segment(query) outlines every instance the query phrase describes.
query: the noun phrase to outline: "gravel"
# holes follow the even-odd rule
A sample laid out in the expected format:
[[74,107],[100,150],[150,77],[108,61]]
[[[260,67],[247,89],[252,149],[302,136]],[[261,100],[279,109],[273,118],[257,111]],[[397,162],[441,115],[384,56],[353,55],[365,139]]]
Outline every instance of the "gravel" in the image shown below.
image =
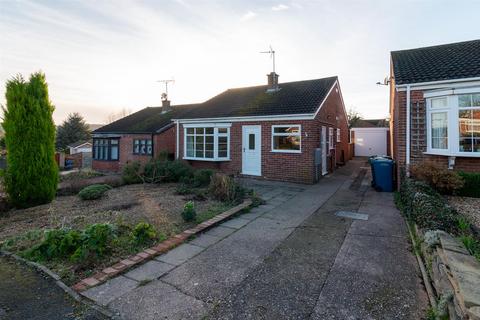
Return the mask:
[[461,197],[453,196],[449,196],[448,199],[449,204],[453,207],[460,213],[464,215],[468,218],[470,222],[478,228],[480,228],[480,198]]

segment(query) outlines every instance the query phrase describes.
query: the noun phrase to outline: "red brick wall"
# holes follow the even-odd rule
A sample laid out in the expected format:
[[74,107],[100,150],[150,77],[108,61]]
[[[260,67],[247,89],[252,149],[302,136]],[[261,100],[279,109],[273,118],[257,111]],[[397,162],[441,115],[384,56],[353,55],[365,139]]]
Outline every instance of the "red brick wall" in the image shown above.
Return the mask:
[[[190,164],[197,168],[210,168],[222,171],[228,174],[240,175],[242,168],[242,125],[260,125],[262,134],[262,160],[261,167],[263,179],[276,180],[304,183],[315,183],[314,150],[320,146],[320,131],[322,125],[341,128],[341,142],[336,143],[336,132],[334,131],[334,142],[336,146],[336,158],[339,163],[343,151],[344,162],[348,160],[348,126],[339,93],[334,89],[325,102],[322,108],[314,120],[263,121],[233,122],[230,131],[230,161],[217,162],[189,160]],[[276,153],[271,151],[271,126],[280,124],[301,125],[302,138],[301,145],[302,153]],[[184,130],[180,124],[180,159],[183,158]]]
[[[448,168],[448,156],[441,156],[424,154],[427,150],[427,139],[426,106],[422,91],[412,90],[410,99],[411,101],[411,119],[410,123],[411,127],[410,134],[410,164],[418,164],[424,162],[433,162],[440,166]],[[397,92],[394,89],[391,93],[391,119],[393,156],[397,163],[397,173],[399,178],[401,171],[405,169],[406,159],[406,101],[407,95],[405,91]],[[480,158],[466,157],[460,157],[456,156],[454,170],[472,171],[480,171]]]
[[157,157],[161,152],[165,151],[169,154],[173,155],[175,152],[176,137],[176,133],[175,126],[159,134],[154,135],[154,156]]

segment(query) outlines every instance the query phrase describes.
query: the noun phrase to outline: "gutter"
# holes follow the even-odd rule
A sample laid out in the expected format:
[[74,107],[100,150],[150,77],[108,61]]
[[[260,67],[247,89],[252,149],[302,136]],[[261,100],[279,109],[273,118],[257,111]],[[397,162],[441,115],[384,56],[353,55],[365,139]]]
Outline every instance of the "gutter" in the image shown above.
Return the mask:
[[178,159],[179,159],[179,122],[180,121],[176,120],[176,151],[175,158]]
[[396,89],[406,88],[409,86],[416,86],[414,87],[421,86],[434,85],[452,83],[463,82],[480,81],[480,77],[473,77],[469,78],[460,78],[444,80],[433,81],[404,84],[400,84],[396,85]]
[[410,85],[409,83],[406,87],[406,92],[407,96],[406,101],[406,173],[408,177],[409,175],[410,155],[410,119],[411,99],[410,95],[411,93],[410,89]]

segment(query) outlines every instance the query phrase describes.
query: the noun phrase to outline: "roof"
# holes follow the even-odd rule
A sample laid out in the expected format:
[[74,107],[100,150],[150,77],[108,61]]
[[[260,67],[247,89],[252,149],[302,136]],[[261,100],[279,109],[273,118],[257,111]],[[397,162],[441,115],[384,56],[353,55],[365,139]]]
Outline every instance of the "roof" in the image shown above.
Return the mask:
[[172,110],[166,113],[162,113],[162,107],[148,107],[93,131],[94,134],[103,133],[152,133],[161,132],[173,124],[172,119],[190,119],[213,118],[243,117],[262,116],[308,114],[312,114],[316,112],[330,90],[337,80],[337,76],[320,79],[283,83],[279,84],[280,91],[267,92],[268,85],[230,89],[200,104],[193,104],[172,106]]
[[74,143],[68,145],[67,147],[76,148],[85,144],[91,144],[91,142],[86,140],[82,140],[84,141],[78,141]]
[[391,52],[395,82],[397,84],[406,84],[446,80],[460,79],[480,77],[480,40],[473,40],[461,42],[407,50],[395,51]]
[[89,128],[90,131],[93,131],[105,125],[101,124],[87,124]]
[[98,133],[155,133],[164,130],[173,124],[171,119],[181,117],[185,113],[189,112],[192,109],[198,105],[196,104],[189,104],[187,105],[182,105],[172,106],[171,110],[165,113],[162,113],[162,107],[148,107],[104,126],[92,132],[95,134]]
[[279,84],[280,90],[272,92],[267,92],[268,85],[229,89],[208,100],[177,119],[217,118],[242,117],[284,115],[305,114],[311,114],[315,113],[327,95],[329,91],[337,80],[336,76],[327,78],[284,83]]
[[389,123],[388,120],[384,119],[358,119],[352,126],[352,128],[372,128],[381,127],[386,128],[384,127],[389,127]]

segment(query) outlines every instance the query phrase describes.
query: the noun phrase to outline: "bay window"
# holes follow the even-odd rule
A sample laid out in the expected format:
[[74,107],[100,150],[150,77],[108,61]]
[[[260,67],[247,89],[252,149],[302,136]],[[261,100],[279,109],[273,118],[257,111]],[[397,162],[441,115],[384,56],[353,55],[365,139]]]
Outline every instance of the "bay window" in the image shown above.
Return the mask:
[[93,141],[93,152],[92,157],[96,160],[104,160],[117,161],[119,158],[119,139],[102,139],[94,138]]
[[205,126],[190,126],[185,125],[184,132],[184,143],[185,147],[184,156],[185,159],[200,160],[214,161],[229,160],[229,149],[230,129],[228,125]]
[[460,89],[461,94],[438,97],[427,98],[427,153],[445,155],[468,156],[480,156],[480,93],[470,93]]
[[272,152],[301,153],[301,125],[273,125],[272,128]]

